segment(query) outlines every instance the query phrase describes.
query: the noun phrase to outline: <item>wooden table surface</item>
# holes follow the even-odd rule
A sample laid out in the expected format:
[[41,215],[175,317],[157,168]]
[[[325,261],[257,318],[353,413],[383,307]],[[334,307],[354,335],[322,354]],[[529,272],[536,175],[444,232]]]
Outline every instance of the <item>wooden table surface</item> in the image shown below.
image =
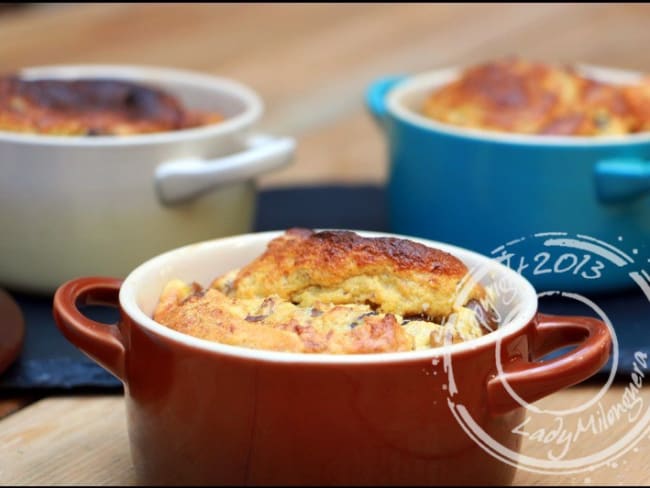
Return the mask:
[[[394,73],[414,73],[447,65],[468,64],[512,53],[545,61],[593,63],[650,72],[650,5],[575,4],[439,5],[248,5],[244,4],[202,5],[152,4],[38,5],[0,11],[0,72],[33,65],[69,63],[121,63],[172,66],[235,78],[257,90],[267,104],[262,127],[277,134],[293,134],[299,143],[296,161],[291,167],[260,178],[263,187],[301,184],[385,182],[387,168],[384,140],[363,106],[364,88],[377,76]],[[123,400],[117,396],[63,396],[0,398],[0,484],[132,484],[134,480],[128,447]],[[587,473],[552,475],[518,471],[516,484],[650,484],[650,462],[645,454],[650,444],[646,438],[615,462]],[[578,386],[542,400],[539,404],[556,409],[593,397],[600,385]],[[613,386],[601,400],[605,409],[621,400],[626,383]],[[543,454],[544,446],[526,439],[522,450],[531,456]],[[621,423],[598,441],[605,444],[625,425]],[[595,444],[579,441],[571,448],[588,452]]]

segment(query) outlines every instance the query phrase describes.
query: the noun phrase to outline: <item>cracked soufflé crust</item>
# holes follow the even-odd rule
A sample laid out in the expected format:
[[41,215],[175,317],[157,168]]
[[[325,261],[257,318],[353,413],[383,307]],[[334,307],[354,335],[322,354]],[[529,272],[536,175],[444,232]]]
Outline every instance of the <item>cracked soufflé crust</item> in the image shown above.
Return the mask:
[[[420,350],[450,343],[456,343],[479,337],[497,325],[484,288],[469,281],[467,267],[453,255],[404,239],[363,237],[348,231],[315,232],[307,229],[291,229],[269,243],[265,252],[247,265],[219,277],[206,289],[177,280],[170,281],[163,291],[154,315],[155,320],[178,331],[216,342],[259,349],[292,352],[346,354]],[[462,295],[457,294],[463,283],[469,284]]]
[[[385,237],[367,238],[350,231],[325,231],[317,233],[306,229],[291,229],[282,236],[272,241],[264,254],[240,270],[231,285],[239,297],[267,296],[274,294],[306,307],[318,301],[337,304],[352,303],[366,303],[379,312],[394,313],[404,316],[424,316],[435,319],[449,315],[453,310],[460,281],[468,275],[468,269],[460,260],[448,253],[405,239]],[[483,298],[483,288],[475,287],[467,300]]]

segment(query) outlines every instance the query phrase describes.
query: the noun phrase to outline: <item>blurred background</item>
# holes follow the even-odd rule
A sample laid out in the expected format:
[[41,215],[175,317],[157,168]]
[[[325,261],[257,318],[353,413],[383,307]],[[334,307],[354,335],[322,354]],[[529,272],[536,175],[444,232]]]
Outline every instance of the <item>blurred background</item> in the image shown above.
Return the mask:
[[382,184],[386,178],[385,141],[366,112],[363,101],[364,88],[376,77],[392,73],[415,73],[444,66],[469,64],[511,54],[552,62],[598,64],[650,72],[650,28],[650,6],[641,4],[437,4],[433,5],[299,4],[94,4],[29,4],[0,7],[0,72],[33,65],[65,63],[129,63],[183,68],[234,78],[256,89],[268,107],[261,126],[269,132],[297,136],[299,145],[295,164],[261,178],[261,187],[333,182]]

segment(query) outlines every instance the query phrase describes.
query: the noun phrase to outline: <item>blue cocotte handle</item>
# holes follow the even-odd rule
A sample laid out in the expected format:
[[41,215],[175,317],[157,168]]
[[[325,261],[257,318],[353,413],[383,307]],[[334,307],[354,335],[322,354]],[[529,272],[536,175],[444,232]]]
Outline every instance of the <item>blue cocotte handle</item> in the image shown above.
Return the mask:
[[376,80],[369,86],[366,92],[366,103],[370,111],[377,121],[382,124],[387,113],[386,100],[386,95],[393,87],[406,78],[406,75],[390,75]]
[[595,165],[595,179],[597,195],[600,201],[604,203],[620,203],[630,201],[646,195],[650,195],[650,161],[644,161],[640,159],[630,158],[619,158],[600,161]]

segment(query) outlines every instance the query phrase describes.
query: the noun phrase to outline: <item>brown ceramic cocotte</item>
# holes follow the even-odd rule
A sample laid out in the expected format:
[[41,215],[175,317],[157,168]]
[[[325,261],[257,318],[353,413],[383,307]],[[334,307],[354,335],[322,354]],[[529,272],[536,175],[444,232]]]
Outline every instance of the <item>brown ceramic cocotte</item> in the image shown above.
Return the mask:
[[[124,382],[131,453],[139,483],[172,484],[320,484],[504,484],[512,482],[515,468],[489,455],[464,432],[453,414],[451,405],[463,405],[480,428],[506,447],[518,452],[520,437],[511,432],[523,419],[525,409],[510,395],[509,388],[526,401],[533,401],[588,378],[602,367],[610,354],[611,336],[604,322],[587,317],[562,317],[537,314],[537,293],[523,277],[486,257],[451,245],[419,239],[412,239],[451,252],[472,268],[488,269],[480,281],[506,280],[515,299],[497,300],[498,313],[507,318],[498,330],[472,341],[423,351],[358,355],[318,355],[255,350],[209,342],[168,329],[150,318],[164,284],[174,277],[207,285],[214,277],[254,259],[279,232],[272,232],[231,237],[184,247],[159,256],[139,266],[124,281],[100,277],[79,278],[62,285],[55,295],[54,310],[57,325],[71,342]],[[112,327],[84,318],[78,307],[84,303],[101,303],[119,307],[122,319]],[[553,360],[538,360],[546,353],[575,343],[578,347]],[[387,235],[361,231],[368,236]]]

